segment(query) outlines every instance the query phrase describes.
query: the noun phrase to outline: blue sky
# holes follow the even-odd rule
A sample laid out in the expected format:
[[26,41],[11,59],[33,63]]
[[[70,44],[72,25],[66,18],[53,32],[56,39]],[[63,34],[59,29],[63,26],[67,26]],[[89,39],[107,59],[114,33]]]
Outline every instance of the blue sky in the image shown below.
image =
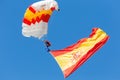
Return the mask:
[[[78,40],[82,38],[87,37],[91,33],[91,29],[94,27],[99,27],[105,31],[106,32],[107,32],[110,37],[109,41],[94,55],[76,71],[70,76],[66,79],[67,80],[120,80],[120,52],[119,48],[120,42],[120,35],[119,37],[120,31],[120,9],[119,0],[66,0],[58,0],[59,5],[61,10],[60,12],[55,11],[52,16],[49,22],[49,28],[47,37],[48,39],[52,44],[51,49],[61,49],[76,42]],[[21,32],[22,26],[21,28],[22,20],[23,16],[26,9],[26,8],[34,2],[38,1],[40,0],[13,0],[15,1],[7,0],[1,0],[0,3],[0,57],[0,80],[65,80],[62,74],[62,72],[53,58],[49,53],[47,53],[43,44],[40,40],[33,38],[27,38],[23,36],[22,36]]]

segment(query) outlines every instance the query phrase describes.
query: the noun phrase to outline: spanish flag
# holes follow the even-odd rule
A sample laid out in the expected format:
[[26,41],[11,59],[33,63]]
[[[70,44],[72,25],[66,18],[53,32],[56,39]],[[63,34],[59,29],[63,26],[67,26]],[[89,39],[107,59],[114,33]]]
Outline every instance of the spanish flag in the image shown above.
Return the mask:
[[63,73],[65,78],[67,77],[77,69],[90,57],[99,49],[106,43],[109,38],[109,37],[104,31],[99,28],[94,28],[93,27],[92,32],[88,38],[84,38],[80,40],[76,43],[68,47],[61,50],[51,50],[50,52],[55,59],[59,65]]

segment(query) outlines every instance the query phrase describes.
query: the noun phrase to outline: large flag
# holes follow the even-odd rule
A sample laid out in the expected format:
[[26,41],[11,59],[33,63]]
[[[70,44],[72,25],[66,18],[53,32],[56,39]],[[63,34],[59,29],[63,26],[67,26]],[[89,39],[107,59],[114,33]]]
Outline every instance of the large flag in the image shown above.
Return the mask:
[[51,50],[50,52],[55,59],[59,65],[63,73],[65,78],[67,77],[77,69],[91,56],[100,48],[104,45],[109,38],[109,37],[104,31],[99,28],[93,28],[92,32],[88,38],[84,38],[80,40],[76,43],[68,47],[61,50]]

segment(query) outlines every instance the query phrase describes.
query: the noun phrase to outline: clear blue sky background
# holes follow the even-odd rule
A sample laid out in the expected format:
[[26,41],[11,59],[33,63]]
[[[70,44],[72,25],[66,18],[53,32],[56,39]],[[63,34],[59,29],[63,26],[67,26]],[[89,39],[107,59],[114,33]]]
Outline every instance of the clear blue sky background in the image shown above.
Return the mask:
[[[78,40],[82,38],[87,37],[91,33],[91,29],[94,27],[99,27],[101,28],[109,34],[110,38],[110,40],[93,56],[83,65],[69,77],[65,80],[120,80],[120,34],[120,1],[118,0],[58,0],[59,5],[61,10],[60,12],[55,11],[52,16],[49,23],[48,40],[51,41],[52,45],[51,49],[61,49],[76,42]],[[46,52],[44,45],[40,40],[33,38],[27,38],[23,36],[22,37],[21,31],[22,27],[21,26],[24,13],[27,7],[34,2],[38,1],[40,0],[0,0],[0,80],[64,80],[64,78],[60,69],[57,64],[53,58],[50,54]]]

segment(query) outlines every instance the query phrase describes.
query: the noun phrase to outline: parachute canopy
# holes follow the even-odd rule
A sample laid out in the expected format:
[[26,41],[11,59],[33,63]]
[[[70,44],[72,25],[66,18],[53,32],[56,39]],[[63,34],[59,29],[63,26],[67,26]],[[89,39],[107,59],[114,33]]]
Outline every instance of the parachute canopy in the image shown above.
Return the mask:
[[99,28],[93,28],[92,32],[88,38],[84,38],[80,40],[76,43],[68,47],[61,50],[54,50],[50,51],[50,52],[55,59],[59,65],[63,73],[65,78],[67,77],[77,69],[91,56],[99,49],[104,45],[109,38],[109,37],[104,31]]
[[48,24],[49,19],[52,14],[52,13],[54,10],[58,10],[58,5],[56,1],[54,0],[43,0],[45,1],[40,1],[32,4],[32,5],[28,7],[24,15],[22,26],[22,34],[26,37],[35,37],[40,39],[42,37],[47,34]]

